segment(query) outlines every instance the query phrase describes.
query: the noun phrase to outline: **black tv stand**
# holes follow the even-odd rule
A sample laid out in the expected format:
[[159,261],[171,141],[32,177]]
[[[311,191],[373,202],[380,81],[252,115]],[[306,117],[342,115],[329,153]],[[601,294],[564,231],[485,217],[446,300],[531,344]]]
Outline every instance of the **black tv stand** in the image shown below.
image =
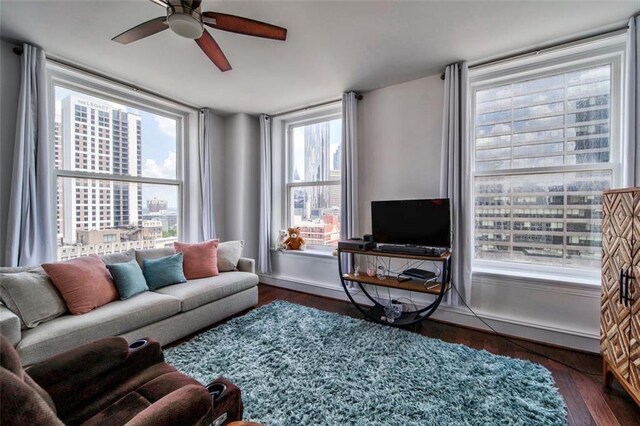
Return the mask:
[[[384,252],[378,249],[364,250],[338,248],[338,268],[342,285],[347,296],[354,306],[366,317],[377,322],[393,326],[406,326],[419,323],[434,313],[443,299],[450,286],[451,254],[448,250],[444,253],[437,255],[410,253]],[[437,281],[432,279],[420,279],[413,277],[407,277],[400,274],[396,276],[390,275],[380,278],[376,275],[368,276],[365,271],[353,271],[355,261],[354,256],[367,256],[375,258],[406,259],[435,262],[441,265],[441,279]],[[384,287],[412,292],[429,294],[435,296],[434,300],[426,306],[412,310],[404,310],[400,317],[391,322],[386,320],[384,309],[376,289],[375,294],[367,289],[364,285],[370,285],[374,288]],[[346,282],[351,282],[358,285],[362,293],[374,306],[367,306],[357,302],[347,287]],[[348,256],[350,260],[352,271],[343,271],[341,260],[343,256]]]

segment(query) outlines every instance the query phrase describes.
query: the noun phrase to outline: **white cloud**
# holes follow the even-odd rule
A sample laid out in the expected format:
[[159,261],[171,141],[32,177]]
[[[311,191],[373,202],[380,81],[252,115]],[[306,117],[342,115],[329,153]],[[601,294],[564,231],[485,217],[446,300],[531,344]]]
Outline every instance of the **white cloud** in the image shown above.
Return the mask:
[[143,176],[156,178],[175,179],[176,175],[176,152],[170,152],[166,159],[159,165],[154,159],[148,159],[144,161],[143,168]]
[[176,121],[172,119],[157,115],[153,115],[155,121],[157,125],[160,132],[175,139],[176,135]]

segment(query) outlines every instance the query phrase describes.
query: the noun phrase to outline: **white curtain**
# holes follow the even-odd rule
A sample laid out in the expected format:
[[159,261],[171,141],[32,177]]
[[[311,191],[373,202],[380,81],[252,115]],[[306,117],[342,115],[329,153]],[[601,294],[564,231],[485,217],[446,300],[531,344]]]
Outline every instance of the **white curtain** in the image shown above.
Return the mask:
[[271,157],[271,121],[269,116],[262,114],[260,117],[260,180],[261,184],[260,191],[260,212],[259,235],[258,260],[258,272],[267,274],[271,273],[271,260],[270,256],[271,240]]
[[199,111],[199,135],[198,139],[199,151],[199,157],[201,200],[201,205],[202,209],[201,216],[201,236],[203,240],[208,240],[216,237],[214,210],[213,184],[212,167],[212,147],[215,142],[213,135],[213,113],[210,109],[206,108]]
[[[357,199],[358,183],[357,179],[358,175],[357,164],[358,160],[357,147],[357,94],[354,92],[348,92],[343,94],[342,103],[342,143],[341,182],[342,186],[341,199],[341,223],[340,236],[342,240],[354,237],[359,236],[358,197]],[[343,259],[343,271],[348,272],[349,265],[346,259]]]
[[38,264],[56,259],[56,234],[55,225],[56,207],[54,199],[55,188],[52,176],[54,163],[52,154],[49,124],[49,99],[47,86],[45,53],[40,48],[23,44],[21,82],[17,115],[11,190],[8,215],[5,264],[9,266],[22,266]]
[[625,69],[625,83],[623,123],[623,145],[626,151],[626,158],[629,160],[624,172],[624,179],[623,186],[627,187],[632,186],[640,186],[640,150],[637,146],[640,133],[640,78],[638,74],[640,71],[640,32],[638,32],[638,26],[640,23],[640,16],[636,15],[630,19],[628,27],[627,38],[626,64]]
[[[452,268],[451,273],[452,281],[465,302],[469,303],[471,291],[471,260],[473,243],[471,229],[471,217],[473,204],[470,188],[471,180],[470,145],[468,141],[468,68],[467,63],[447,65],[445,76],[442,140],[441,175],[441,196],[450,199],[451,206],[452,240]],[[459,302],[455,289],[451,289],[447,298],[448,303],[456,306]]]

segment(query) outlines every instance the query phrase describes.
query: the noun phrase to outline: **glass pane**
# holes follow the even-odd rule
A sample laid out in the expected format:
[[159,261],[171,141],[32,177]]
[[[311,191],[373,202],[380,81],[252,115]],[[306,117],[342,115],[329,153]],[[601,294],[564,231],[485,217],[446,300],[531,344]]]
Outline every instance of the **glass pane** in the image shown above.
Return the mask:
[[307,182],[340,180],[341,158],[341,119],[339,118],[318,123],[291,128],[290,138],[290,156],[291,154],[289,177],[289,182]]
[[612,176],[611,171],[594,171],[581,173],[556,173],[490,177],[476,177],[475,182],[475,258],[552,266],[600,268],[601,250],[602,191],[611,188]]
[[176,179],[177,121],[173,119],[66,88],[55,86],[55,116],[54,125],[56,166],[58,169],[87,171],[97,173]]
[[564,89],[560,88],[561,89],[555,89],[545,90],[537,93],[525,95],[517,96],[513,97],[513,107],[516,108],[534,105],[545,104],[556,101],[563,100],[564,98]]
[[[566,73],[525,80],[477,92],[475,104],[475,171],[507,170],[514,168],[532,168],[581,164],[598,164],[611,162],[609,139],[610,119],[611,65],[601,65]],[[501,98],[496,100],[499,93]]]
[[170,246],[178,239],[178,187],[174,185],[156,185],[104,180],[98,180],[74,178],[57,178],[57,224],[58,260],[64,260],[90,254],[105,254],[125,251],[129,249],[156,248]]
[[336,247],[340,237],[340,219],[341,185],[325,185],[319,186],[292,187],[289,194],[290,226],[299,226],[301,230],[301,235],[306,241],[308,245],[325,246],[331,246]]

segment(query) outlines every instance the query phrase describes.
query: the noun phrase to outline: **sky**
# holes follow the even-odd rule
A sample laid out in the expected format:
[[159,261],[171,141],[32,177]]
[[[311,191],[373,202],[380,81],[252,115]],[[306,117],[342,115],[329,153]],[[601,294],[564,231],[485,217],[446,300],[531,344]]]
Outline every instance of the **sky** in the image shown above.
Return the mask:
[[[135,108],[102,99],[76,91],[56,86],[55,91],[56,118],[60,116],[61,106],[61,100],[72,94],[84,99],[107,104],[114,108],[122,109],[127,112],[136,114],[141,117],[142,157],[142,177],[148,177],[170,179],[176,179],[176,120]],[[177,208],[177,187],[144,184],[142,188],[143,205],[146,209],[146,201],[154,197],[168,201],[170,209]]]

